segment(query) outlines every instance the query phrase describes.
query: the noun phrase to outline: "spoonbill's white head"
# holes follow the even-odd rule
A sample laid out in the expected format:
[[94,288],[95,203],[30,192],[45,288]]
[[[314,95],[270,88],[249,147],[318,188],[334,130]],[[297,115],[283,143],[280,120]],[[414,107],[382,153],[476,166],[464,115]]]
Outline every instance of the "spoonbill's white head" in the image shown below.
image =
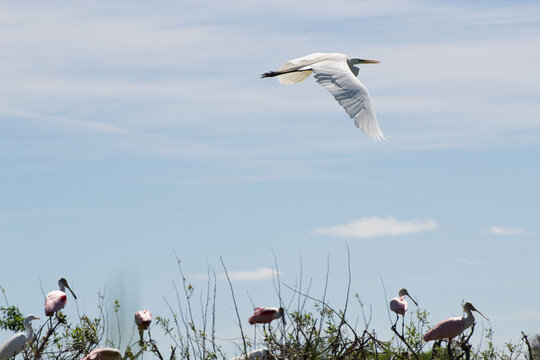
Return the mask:
[[65,292],[65,288],[69,289],[70,293],[72,294],[75,299],[77,299],[77,297],[72,290],[68,284],[66,279],[64,278],[60,278],[58,282],[58,283],[60,290]]
[[490,320],[479,311],[475,308],[473,304],[469,302],[466,302],[463,306],[464,311],[467,312],[474,311],[478,313],[487,320],[489,321]]
[[399,290],[399,295],[400,297],[407,296],[411,299],[416,306],[418,306],[417,302],[414,300],[405,288],[403,288]]

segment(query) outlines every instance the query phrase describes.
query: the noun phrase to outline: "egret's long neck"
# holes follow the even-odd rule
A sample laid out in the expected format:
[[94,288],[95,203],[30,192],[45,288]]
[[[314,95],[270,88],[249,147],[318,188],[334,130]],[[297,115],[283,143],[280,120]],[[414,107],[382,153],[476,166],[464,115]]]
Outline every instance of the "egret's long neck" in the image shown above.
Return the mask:
[[347,65],[348,63],[349,68],[354,75],[357,76],[358,76],[359,72],[359,68],[356,67],[351,64],[350,60],[347,60]]
[[464,320],[465,325],[464,330],[468,328],[474,324],[475,319],[470,309],[466,308],[465,311],[465,317],[463,318]]
[[24,326],[28,331],[26,338],[26,340],[27,342],[33,339],[34,335],[34,332],[32,327],[30,321],[25,321],[24,324]]

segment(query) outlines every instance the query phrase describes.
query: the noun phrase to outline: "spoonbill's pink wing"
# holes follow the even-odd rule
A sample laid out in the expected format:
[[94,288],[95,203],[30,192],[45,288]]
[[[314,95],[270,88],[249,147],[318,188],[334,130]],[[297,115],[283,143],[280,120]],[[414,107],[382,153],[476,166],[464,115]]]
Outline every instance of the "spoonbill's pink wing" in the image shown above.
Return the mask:
[[148,329],[149,326],[152,320],[152,316],[149,310],[140,310],[142,311],[137,311],[135,314],[135,323],[139,326],[137,327],[141,328],[145,330]]
[[398,314],[404,315],[406,313],[408,305],[404,297],[395,297],[397,298],[393,298],[390,302],[390,310]]
[[258,307],[254,309],[254,313],[248,320],[248,322],[252,325],[258,323],[269,323],[275,318],[275,314],[279,312],[279,309],[275,308],[263,307]]
[[442,321],[435,325],[431,330],[424,334],[423,338],[426,342],[431,340],[452,339],[460,334],[465,328],[465,321],[460,316],[455,318],[450,318]]
[[51,316],[58,311],[64,308],[67,303],[67,297],[65,293],[59,290],[55,290],[47,294],[45,304],[45,312],[46,316]]
[[93,350],[85,357],[81,360],[120,360],[122,359],[122,355],[119,350],[112,348],[97,348]]
[[266,316],[272,316],[276,314],[279,310],[280,309],[270,308],[264,308],[259,314],[259,315]]

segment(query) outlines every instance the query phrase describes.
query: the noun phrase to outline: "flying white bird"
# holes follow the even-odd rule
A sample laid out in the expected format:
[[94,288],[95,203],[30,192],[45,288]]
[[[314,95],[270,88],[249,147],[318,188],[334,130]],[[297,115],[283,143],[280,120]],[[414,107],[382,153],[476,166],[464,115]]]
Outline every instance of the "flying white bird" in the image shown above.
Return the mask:
[[6,360],[11,358],[15,356],[22,351],[29,341],[30,342],[34,337],[34,332],[30,322],[36,319],[40,319],[35,316],[30,314],[31,315],[27,315],[24,321],[24,327],[28,330],[27,334],[20,332],[14,335],[3,344],[0,347],[0,360]]
[[348,58],[345,54],[335,53],[316,53],[290,60],[276,71],[267,72],[261,75],[262,78],[277,76],[280,83],[285,84],[301,83],[313,72],[317,82],[329,91],[354,121],[356,127],[360,128],[375,140],[386,139],[379,127],[367,88],[356,78],[360,70],[353,65],[362,64],[376,64],[380,61],[355,58]]
[[355,65],[362,64],[379,64],[378,60],[367,60],[348,57],[344,54],[334,53],[315,53],[300,58],[289,60],[276,71],[270,71],[260,76],[264,78],[277,76],[280,83],[285,84],[294,84],[304,81],[313,72],[318,83],[325,87],[334,97],[354,121],[354,125],[361,129],[375,140],[385,139],[384,135],[379,127],[368,90],[357,78],[359,70]]

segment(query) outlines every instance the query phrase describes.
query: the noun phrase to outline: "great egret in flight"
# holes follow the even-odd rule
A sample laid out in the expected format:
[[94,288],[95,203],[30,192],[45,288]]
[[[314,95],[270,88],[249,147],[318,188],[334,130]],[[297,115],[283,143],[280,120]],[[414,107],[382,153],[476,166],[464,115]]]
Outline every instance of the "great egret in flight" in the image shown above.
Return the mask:
[[386,139],[379,127],[367,88],[356,78],[360,70],[353,65],[364,64],[376,64],[380,61],[346,57],[346,54],[334,53],[315,53],[303,57],[290,60],[276,71],[267,72],[261,75],[262,78],[277,76],[281,84],[290,84],[302,82],[313,72],[317,82],[329,91],[354,121],[356,127],[360,128],[375,140]]

